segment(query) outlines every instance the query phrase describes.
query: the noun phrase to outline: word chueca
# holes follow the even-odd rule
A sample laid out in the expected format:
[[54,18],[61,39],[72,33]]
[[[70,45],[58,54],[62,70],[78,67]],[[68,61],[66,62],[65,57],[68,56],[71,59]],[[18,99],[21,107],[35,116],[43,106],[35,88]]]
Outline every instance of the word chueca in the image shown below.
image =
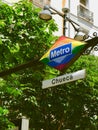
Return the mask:
[[66,81],[72,80],[73,78],[73,76],[71,75],[66,76],[61,78],[56,78],[52,79],[51,83],[52,81],[52,84],[57,84],[62,83]]

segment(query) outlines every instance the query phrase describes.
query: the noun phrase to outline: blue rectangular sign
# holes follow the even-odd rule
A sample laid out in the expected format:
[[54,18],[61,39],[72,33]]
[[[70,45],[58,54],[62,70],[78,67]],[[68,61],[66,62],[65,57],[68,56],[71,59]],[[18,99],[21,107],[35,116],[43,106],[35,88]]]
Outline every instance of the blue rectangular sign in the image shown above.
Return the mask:
[[65,55],[68,55],[72,53],[72,45],[73,44],[69,43],[62,46],[58,46],[60,47],[54,49],[50,51],[50,57],[49,55],[50,60],[51,60],[61,57]]

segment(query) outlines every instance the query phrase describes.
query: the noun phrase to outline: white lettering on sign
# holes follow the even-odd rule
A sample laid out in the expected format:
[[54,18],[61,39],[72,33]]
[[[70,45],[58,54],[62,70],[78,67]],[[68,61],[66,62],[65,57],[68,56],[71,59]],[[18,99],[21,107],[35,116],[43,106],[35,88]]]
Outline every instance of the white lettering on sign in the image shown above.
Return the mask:
[[71,82],[76,80],[85,78],[86,74],[85,68],[84,70],[80,70],[76,72],[69,74],[67,74],[60,76],[57,77],[52,79],[42,81],[42,87],[43,89],[54,86],[60,85],[66,83]]
[[71,46],[73,45],[71,43],[67,43],[69,44],[66,44],[57,48],[54,49],[50,51],[50,60],[52,60],[59,57],[66,55],[71,54],[72,48]]

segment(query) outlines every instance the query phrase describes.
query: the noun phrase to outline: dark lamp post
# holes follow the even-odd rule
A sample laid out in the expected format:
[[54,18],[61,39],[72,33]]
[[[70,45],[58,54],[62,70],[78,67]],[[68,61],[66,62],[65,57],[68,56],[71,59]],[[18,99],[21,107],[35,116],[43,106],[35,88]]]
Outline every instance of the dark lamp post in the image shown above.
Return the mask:
[[[67,17],[67,13],[68,14],[70,10],[67,8],[63,8],[61,13],[60,11],[59,11],[48,5],[45,5],[43,9],[39,14],[39,18],[43,19],[44,20],[51,20],[52,18],[52,14],[57,14],[63,18],[63,35],[65,35],[66,29],[66,23],[67,21],[72,25],[74,29],[77,33],[78,35],[79,29],[80,26],[75,22],[69,18]],[[76,27],[77,25],[78,27],[79,28]]]

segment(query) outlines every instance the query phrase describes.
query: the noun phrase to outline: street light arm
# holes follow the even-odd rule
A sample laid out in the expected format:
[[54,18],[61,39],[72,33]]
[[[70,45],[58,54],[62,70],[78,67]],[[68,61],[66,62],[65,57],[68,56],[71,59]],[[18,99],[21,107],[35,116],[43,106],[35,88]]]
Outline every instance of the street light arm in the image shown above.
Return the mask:
[[71,23],[71,24],[75,30],[76,31],[78,32],[80,30],[76,28],[75,26],[76,24],[79,28],[81,26],[75,22],[71,19],[66,16],[66,14],[70,11],[67,9],[65,10],[64,8],[63,11],[65,13],[62,13],[53,8],[54,7],[49,6],[49,8],[56,12],[56,13],[65,19],[70,23]]
[[52,7],[50,6],[48,7],[57,13],[57,14],[64,18],[64,14],[59,11],[58,11]]
[[[65,14],[66,14],[70,11],[69,10],[64,8],[63,11],[64,13],[62,13],[54,8],[50,6],[48,6],[48,5],[44,7],[44,9],[48,9],[49,8],[56,12],[56,13],[65,19]],[[78,24],[66,16],[67,21],[68,21],[72,24],[73,23],[77,25],[78,26],[80,25]],[[54,13],[53,12],[53,14],[54,14]]]
[[68,21],[77,25],[77,26],[81,26],[75,22],[71,19],[67,17],[66,17]]
[[19,71],[24,69],[32,67],[33,69],[34,67],[34,71],[37,65],[40,66],[43,64],[39,63],[39,59],[35,59],[37,60],[32,60],[28,62],[17,66],[9,69],[4,70],[0,72],[0,77],[3,77],[11,74]]
[[81,26],[69,18],[67,17],[66,16],[67,22],[68,20],[70,24],[71,22],[71,24],[75,30],[76,31],[78,32],[79,31],[78,27],[77,29],[75,25],[77,25],[79,27]]

